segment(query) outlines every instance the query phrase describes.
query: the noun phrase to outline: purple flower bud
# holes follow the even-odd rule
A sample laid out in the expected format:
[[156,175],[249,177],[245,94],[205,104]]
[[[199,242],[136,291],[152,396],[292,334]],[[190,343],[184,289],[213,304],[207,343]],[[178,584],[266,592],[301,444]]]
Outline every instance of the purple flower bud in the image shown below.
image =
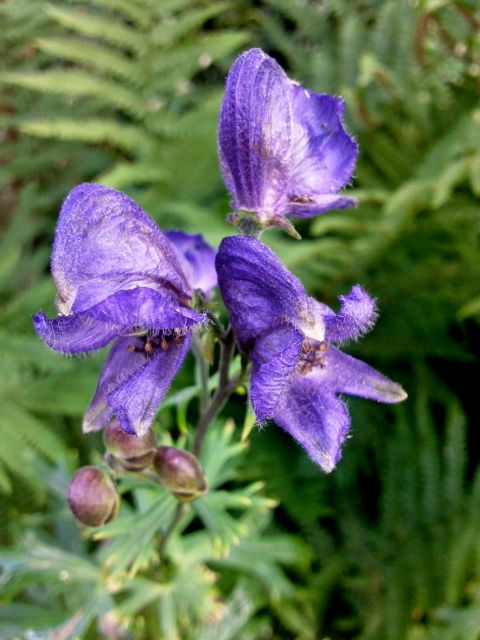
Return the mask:
[[120,502],[114,483],[106,473],[93,466],[86,466],[77,470],[70,483],[68,493],[68,500],[70,508],[75,517],[83,524],[87,526],[100,526],[112,521],[118,514]]
[[154,467],[163,485],[174,494],[177,499],[182,502],[189,502],[194,500],[207,491],[207,482],[203,471],[197,458],[189,452],[172,447],[164,446],[160,446],[157,450],[154,460]]
[[121,465],[125,469],[129,471],[140,471],[146,468],[152,463],[156,449],[156,440],[155,435],[150,428],[143,434],[138,436],[134,434],[126,433],[122,428],[119,421],[115,418],[104,431],[104,442],[107,450]]

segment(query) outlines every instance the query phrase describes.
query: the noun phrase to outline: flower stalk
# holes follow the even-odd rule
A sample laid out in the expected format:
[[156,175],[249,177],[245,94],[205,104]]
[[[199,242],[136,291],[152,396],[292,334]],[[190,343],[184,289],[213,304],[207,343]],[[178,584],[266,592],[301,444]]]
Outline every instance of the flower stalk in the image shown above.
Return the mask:
[[[230,375],[230,367],[235,351],[236,344],[233,330],[229,328],[220,341],[219,379],[217,388],[213,394],[206,403],[200,415],[192,448],[192,452],[196,457],[200,456],[204,440],[209,428],[224,406],[233,392],[244,376],[244,369],[231,380]],[[159,549],[160,555],[163,555],[167,541],[175,530],[185,511],[185,504],[179,501],[173,516],[162,537]],[[202,375],[201,380],[202,391],[200,397],[208,396],[208,381]],[[196,350],[195,354],[198,359],[202,359],[206,363],[202,353]]]

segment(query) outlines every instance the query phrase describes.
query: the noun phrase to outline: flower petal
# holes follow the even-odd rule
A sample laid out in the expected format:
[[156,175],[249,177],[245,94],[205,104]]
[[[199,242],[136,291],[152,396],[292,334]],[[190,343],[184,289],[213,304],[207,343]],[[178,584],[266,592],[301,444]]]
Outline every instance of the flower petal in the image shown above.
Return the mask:
[[357,205],[357,199],[345,196],[335,194],[327,195],[321,194],[316,196],[305,196],[301,197],[295,196],[289,196],[289,199],[282,211],[283,215],[291,215],[302,218],[309,218],[324,213],[333,209],[345,209]]
[[350,339],[355,340],[372,328],[375,322],[377,316],[377,312],[375,300],[358,284],[353,286],[349,294],[339,297],[341,304],[340,310],[337,315],[333,313],[326,314],[324,318],[325,326],[325,336],[327,340],[336,341],[342,341]]
[[159,405],[181,365],[190,347],[192,334],[187,334],[179,340],[170,339],[166,350],[157,347],[152,354],[146,355],[143,349],[144,343],[137,337],[119,339],[112,349],[106,361],[98,383],[95,395],[84,417],[83,430],[87,432],[100,429],[116,414],[125,432],[141,435],[147,431],[153,421]]
[[100,321],[83,314],[75,314],[68,316],[62,316],[50,320],[42,311],[33,316],[33,322],[35,331],[50,348],[63,353],[78,354],[102,348],[108,344],[117,334],[116,329],[111,323]]
[[344,102],[333,96],[317,94],[306,90],[288,78],[277,62],[258,49],[252,49],[241,55],[232,66],[227,81],[219,122],[219,151],[221,167],[225,182],[234,199],[233,205],[236,210],[255,211],[266,220],[288,214],[306,216],[324,212],[334,207],[346,208],[355,202],[349,198],[331,198],[332,194],[349,181],[352,175],[358,152],[357,145],[345,131],[342,120]]
[[225,94],[221,107],[218,138],[220,162],[225,182],[234,198],[233,208],[240,210],[258,211],[262,209],[267,179],[271,170],[272,152],[275,148],[275,142],[278,141],[278,152],[288,146],[289,132],[285,126],[289,117],[289,105],[282,95],[289,80],[277,62],[258,49],[252,49],[239,56],[230,70],[227,80]]
[[251,382],[251,400],[256,414],[257,420],[262,421],[268,418],[272,415],[279,400],[280,395],[284,390],[297,364],[302,347],[303,335],[298,331],[288,326],[284,326],[256,339],[254,346],[250,354],[253,366]]
[[204,320],[204,316],[191,308],[179,304],[177,298],[170,293],[144,287],[138,287],[128,290],[122,290],[104,300],[84,313],[87,317],[92,317],[104,322],[110,322],[116,326],[118,335],[136,329],[154,332],[188,328]]
[[180,260],[183,270],[192,289],[200,289],[204,294],[208,295],[213,288],[217,285],[217,275],[215,269],[215,260],[216,252],[210,245],[206,243],[201,234],[191,234],[176,230],[171,230],[164,233],[167,237],[174,245],[180,254]]
[[129,379],[147,363],[144,348],[144,342],[138,337],[132,336],[119,338],[113,346],[105,362],[99,379],[94,397],[85,414],[83,422],[83,431],[88,432],[103,428],[113,416],[113,410],[108,401],[108,394]]
[[216,263],[219,285],[224,302],[230,314],[231,321],[241,348],[247,350],[249,341],[256,337],[265,334],[281,325],[289,324],[318,340],[322,340],[324,328],[320,307],[308,297],[302,284],[295,276],[288,271],[272,250],[256,239],[244,236],[234,236],[223,239],[217,255]]
[[296,375],[286,393],[282,394],[273,417],[276,423],[291,435],[306,451],[312,460],[319,465],[327,473],[331,472],[341,458],[341,448],[349,430],[350,417],[344,402],[327,388],[310,380]]
[[403,388],[362,361],[344,353],[335,347],[330,346],[323,356],[322,366],[315,366],[310,373],[306,374],[306,378],[321,383],[332,391],[370,399],[385,403],[396,403],[406,399],[407,395]]
[[128,432],[141,436],[148,430],[152,423],[161,401],[168,389],[174,377],[180,368],[190,347],[192,339],[191,334],[186,334],[179,341],[171,340],[166,351],[157,348],[147,363],[127,380],[108,394],[108,400],[123,429]]
[[[283,212],[294,215],[310,216],[335,208],[345,208],[354,205],[356,200],[343,196],[332,196],[336,191],[347,184],[352,176],[358,153],[358,146],[346,132],[343,126],[344,101],[331,95],[322,95],[306,90],[300,86],[293,84],[291,88],[293,111],[292,139],[290,148],[289,177],[286,186],[288,201]],[[312,199],[312,202],[303,204],[302,200]]]
[[203,321],[203,316],[190,308],[182,306],[172,294],[144,287],[138,287],[128,290],[121,290],[86,311],[49,320],[42,311],[33,317],[34,328],[48,346],[57,351],[65,353],[76,354],[101,348],[116,336],[129,333],[171,331],[175,329],[185,330],[194,325]]
[[[92,306],[118,289],[120,280],[137,278],[137,283],[143,283],[148,286],[167,287],[185,300],[189,298],[191,291],[170,243],[153,221],[134,201],[124,194],[113,189],[97,184],[83,184],[74,188],[64,201],[58,221],[52,257],[52,271],[58,291],[57,302],[61,311],[66,314],[70,313],[79,288],[91,282],[104,283],[97,289],[98,299],[88,299],[88,306]],[[80,305],[77,301],[76,310],[81,312],[87,308],[87,304]],[[107,287],[112,280],[112,288]]]

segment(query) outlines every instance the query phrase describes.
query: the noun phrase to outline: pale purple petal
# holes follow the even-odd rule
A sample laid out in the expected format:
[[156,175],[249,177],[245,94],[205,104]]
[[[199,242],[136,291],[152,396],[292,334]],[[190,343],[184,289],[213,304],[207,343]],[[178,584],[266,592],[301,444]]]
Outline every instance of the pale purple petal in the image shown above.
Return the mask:
[[343,401],[328,389],[321,385],[297,375],[293,379],[286,393],[281,394],[280,400],[272,417],[276,423],[292,436],[306,451],[312,460],[317,464],[327,473],[332,471],[341,457],[341,448],[350,427],[350,419],[348,411]]
[[359,285],[354,285],[348,295],[338,296],[341,303],[340,311],[336,314],[332,312],[324,316],[325,328],[325,336],[327,340],[338,341],[343,341],[351,339],[355,340],[372,328],[375,322],[377,316],[377,312],[375,300]]
[[221,168],[227,187],[233,196],[233,207],[237,210],[256,211],[260,218],[268,221],[288,214],[304,216],[314,215],[338,206],[344,208],[355,203],[351,198],[331,198],[333,194],[351,179],[358,152],[357,145],[345,131],[342,120],[344,102],[338,98],[307,91],[288,78],[277,62],[258,49],[252,49],[241,55],[233,65],[228,77],[220,116],[218,141]]
[[303,336],[300,332],[290,327],[284,326],[256,339],[250,357],[253,365],[250,396],[256,414],[257,420],[262,421],[270,417],[273,413],[281,395],[284,391],[295,368],[302,348]]
[[341,195],[333,194],[331,195],[319,195],[314,197],[304,197],[290,196],[288,203],[285,203],[285,207],[282,215],[292,215],[301,218],[309,218],[329,211],[333,209],[345,209],[357,205],[357,199]]
[[[292,129],[290,180],[286,186],[290,203],[302,196],[310,197],[314,201],[311,205],[312,210],[318,207],[318,214],[333,208],[345,208],[355,203],[354,199],[343,197],[340,201],[331,195],[348,183],[352,176],[358,153],[357,145],[346,132],[343,126],[344,101],[331,95],[322,95],[309,91],[297,85],[293,85],[291,89],[293,105],[293,120],[295,125]],[[297,215],[294,201],[294,206],[288,208],[286,212]]]
[[[97,283],[97,299],[88,299],[90,307],[118,290],[118,283],[124,280],[136,281],[147,286],[170,289],[185,301],[189,298],[191,291],[172,246],[150,217],[129,196],[110,188],[96,184],[83,184],[74,188],[64,201],[58,221],[52,257],[52,271],[57,288],[57,302],[61,312],[68,314],[71,310],[79,289],[93,282]],[[86,305],[77,303],[76,310],[86,310]]]
[[41,312],[33,317],[34,328],[49,347],[61,352],[75,354],[102,348],[116,336],[130,333],[170,331],[177,329],[187,329],[204,320],[203,316],[190,308],[182,306],[172,294],[142,287],[120,291],[85,311],[67,316],[61,316],[50,320]]
[[204,294],[208,295],[217,284],[217,277],[215,267],[215,260],[216,252],[210,245],[206,243],[201,234],[191,234],[176,230],[171,230],[164,233],[167,237],[174,245],[180,254],[180,260],[183,270],[192,289],[200,289]]
[[322,356],[322,362],[311,370],[305,377],[310,380],[321,384],[334,392],[357,396],[374,400],[384,403],[396,403],[405,399],[407,395],[401,386],[380,373],[362,361],[344,353],[333,346],[329,346]]
[[233,236],[224,239],[220,246],[216,261],[216,265],[220,290],[226,306],[229,312],[233,328],[242,349],[247,349],[249,341],[257,336],[262,335],[283,324],[289,324],[302,331],[314,330],[319,322],[319,329],[323,334],[323,322],[317,312],[318,308],[307,295],[301,282],[288,271],[272,250],[256,239],[244,236]]
[[146,355],[142,340],[136,337],[119,339],[114,346],[104,366],[95,395],[85,415],[83,425],[84,432],[100,429],[116,414],[123,429],[128,432],[138,435],[145,433],[152,423],[161,401],[182,364],[191,344],[191,333],[183,336],[167,338],[167,348],[156,347],[152,353]]

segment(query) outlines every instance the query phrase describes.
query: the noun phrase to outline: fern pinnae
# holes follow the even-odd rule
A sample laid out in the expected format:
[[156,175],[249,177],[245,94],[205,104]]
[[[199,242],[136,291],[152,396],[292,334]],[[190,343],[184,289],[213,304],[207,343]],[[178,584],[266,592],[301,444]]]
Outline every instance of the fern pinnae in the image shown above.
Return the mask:
[[50,94],[57,93],[67,96],[87,96],[109,107],[120,109],[136,118],[140,118],[145,115],[145,102],[136,93],[112,80],[95,77],[83,71],[74,69],[69,71],[55,70],[29,74],[4,74],[0,76],[0,80],[34,90]]
[[97,13],[88,13],[52,4],[47,4],[46,9],[47,15],[61,25],[82,35],[96,37],[103,41],[136,53],[143,52],[145,48],[145,40],[140,32],[111,20],[108,16]]
[[119,149],[129,152],[136,150],[139,145],[144,145],[148,150],[152,142],[144,130],[133,125],[123,125],[114,119],[86,118],[82,121],[74,119],[60,117],[50,120],[27,120],[19,128],[26,133],[40,137],[55,137],[63,140],[92,142],[97,144],[110,143]]
[[73,62],[93,68],[105,73],[114,78],[120,78],[131,81],[128,83],[135,83],[135,74],[136,68],[135,64],[119,51],[109,46],[102,45],[93,41],[77,38],[78,39],[64,37],[60,37],[38,38],[35,42],[36,46],[41,50],[51,55],[64,60]]
[[200,28],[204,23],[228,10],[231,6],[231,2],[224,1],[214,3],[210,6],[194,8],[184,14],[178,15],[179,14],[169,15],[166,19],[166,24],[160,23],[154,32],[155,41],[167,48],[172,46],[190,33]]
[[[139,27],[143,29],[148,28],[154,16],[151,12],[144,8],[142,0],[86,0],[90,5],[113,11],[126,20],[132,22]],[[85,0],[68,0],[73,4],[85,5]]]

